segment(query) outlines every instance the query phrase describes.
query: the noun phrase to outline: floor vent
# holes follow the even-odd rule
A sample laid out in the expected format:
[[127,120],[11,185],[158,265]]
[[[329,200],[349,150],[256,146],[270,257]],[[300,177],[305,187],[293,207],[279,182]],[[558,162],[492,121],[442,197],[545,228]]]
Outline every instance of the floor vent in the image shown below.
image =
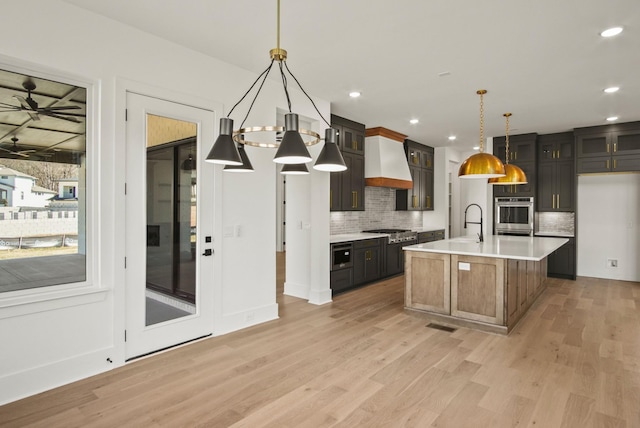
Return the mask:
[[451,327],[433,323],[430,323],[426,325],[426,327],[440,330],[452,333],[453,332],[454,332],[458,329]]

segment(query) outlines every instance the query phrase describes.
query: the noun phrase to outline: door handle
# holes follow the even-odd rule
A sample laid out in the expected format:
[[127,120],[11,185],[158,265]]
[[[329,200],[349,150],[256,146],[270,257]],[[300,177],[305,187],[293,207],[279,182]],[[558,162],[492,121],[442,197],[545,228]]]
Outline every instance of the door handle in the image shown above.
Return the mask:
[[213,254],[213,250],[211,249],[205,249],[203,254],[201,255],[206,256],[211,256]]

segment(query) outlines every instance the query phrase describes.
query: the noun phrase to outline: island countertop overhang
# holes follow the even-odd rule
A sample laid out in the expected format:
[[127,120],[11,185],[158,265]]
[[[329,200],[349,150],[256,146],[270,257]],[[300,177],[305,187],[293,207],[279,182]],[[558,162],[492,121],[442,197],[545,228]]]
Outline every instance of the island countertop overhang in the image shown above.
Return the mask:
[[462,237],[407,246],[402,248],[406,251],[412,251],[451,254],[498,258],[521,260],[541,261],[569,241],[565,238],[495,235],[485,236],[484,242],[480,243],[471,237]]

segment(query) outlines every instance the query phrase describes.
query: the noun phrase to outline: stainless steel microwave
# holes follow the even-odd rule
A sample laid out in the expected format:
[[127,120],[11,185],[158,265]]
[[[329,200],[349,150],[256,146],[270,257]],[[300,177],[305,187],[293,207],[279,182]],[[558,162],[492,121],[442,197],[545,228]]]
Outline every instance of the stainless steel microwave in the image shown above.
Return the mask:
[[528,235],[532,236],[534,231],[534,197],[504,197],[502,198],[495,198],[494,217],[495,233],[499,235],[513,234],[516,235]]

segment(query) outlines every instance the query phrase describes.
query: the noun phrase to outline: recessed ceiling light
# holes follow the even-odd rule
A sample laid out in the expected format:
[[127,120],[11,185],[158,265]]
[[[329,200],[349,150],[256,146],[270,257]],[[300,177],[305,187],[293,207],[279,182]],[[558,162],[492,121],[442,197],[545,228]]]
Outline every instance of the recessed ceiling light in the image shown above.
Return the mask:
[[481,148],[479,146],[475,146],[474,145],[473,150],[478,150]]
[[451,141],[452,141],[456,140],[456,136],[454,135],[452,135],[447,138]]
[[349,93],[349,96],[353,98],[356,98],[361,96],[361,93],[357,91],[353,91]]
[[611,87],[604,89],[604,92],[607,93],[614,93],[618,91],[619,89],[619,87]]
[[411,124],[415,124],[419,123],[419,120],[418,119],[412,119],[409,121]]
[[601,32],[600,35],[603,37],[611,37],[615,36],[619,34],[623,31],[623,27],[613,27],[608,29]]
[[618,120],[620,118],[617,116],[612,116],[605,119],[608,121],[611,122]]

